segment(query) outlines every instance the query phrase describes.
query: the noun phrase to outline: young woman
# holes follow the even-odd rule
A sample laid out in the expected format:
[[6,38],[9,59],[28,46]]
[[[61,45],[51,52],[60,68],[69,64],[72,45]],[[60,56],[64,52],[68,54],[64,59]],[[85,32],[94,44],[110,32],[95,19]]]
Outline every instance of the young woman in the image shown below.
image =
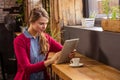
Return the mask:
[[[51,64],[55,62],[59,55],[59,51],[62,49],[62,45],[57,42],[51,37],[47,34],[46,35],[45,30],[47,26],[47,24],[49,19],[48,14],[45,10],[46,9],[40,8],[34,8],[31,12],[29,19],[29,25],[28,27],[22,34],[15,38],[14,43],[15,54],[16,56],[18,68],[17,73],[14,79],[15,80],[49,80],[49,77],[46,71],[46,67]],[[50,52],[56,52],[56,53],[52,58],[47,60],[48,54]]]

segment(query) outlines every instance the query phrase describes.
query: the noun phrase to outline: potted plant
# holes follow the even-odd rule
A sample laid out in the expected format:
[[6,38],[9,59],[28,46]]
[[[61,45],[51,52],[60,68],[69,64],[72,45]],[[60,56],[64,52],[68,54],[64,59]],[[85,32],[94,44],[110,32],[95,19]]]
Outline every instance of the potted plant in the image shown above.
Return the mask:
[[94,10],[92,13],[91,11],[89,18],[83,18],[81,19],[82,23],[82,27],[93,27],[94,25],[96,13]]
[[[101,27],[102,25],[103,30],[107,31],[120,32],[120,7],[119,6],[115,6],[111,7],[109,5],[111,0],[102,0],[102,4],[103,12],[106,14],[107,18],[102,20],[101,23]],[[110,15],[111,13],[111,17]]]

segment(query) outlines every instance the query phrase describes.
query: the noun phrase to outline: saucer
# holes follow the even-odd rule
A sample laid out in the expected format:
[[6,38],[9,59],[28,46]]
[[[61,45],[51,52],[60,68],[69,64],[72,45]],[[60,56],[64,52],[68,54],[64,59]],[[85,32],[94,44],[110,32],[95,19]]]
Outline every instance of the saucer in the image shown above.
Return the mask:
[[79,63],[79,65],[75,66],[77,65],[69,64],[69,66],[74,67],[79,67],[83,66],[83,63]]

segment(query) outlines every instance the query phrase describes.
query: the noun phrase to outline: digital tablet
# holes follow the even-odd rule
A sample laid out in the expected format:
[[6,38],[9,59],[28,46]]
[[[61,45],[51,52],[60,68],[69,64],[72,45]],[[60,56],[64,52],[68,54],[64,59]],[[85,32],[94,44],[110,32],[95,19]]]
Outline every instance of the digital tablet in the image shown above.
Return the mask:
[[70,61],[69,55],[73,50],[74,52],[74,50],[76,47],[78,43],[79,39],[80,38],[76,38],[74,39],[66,40],[61,51],[61,52],[60,56],[56,62],[56,64],[65,63]]

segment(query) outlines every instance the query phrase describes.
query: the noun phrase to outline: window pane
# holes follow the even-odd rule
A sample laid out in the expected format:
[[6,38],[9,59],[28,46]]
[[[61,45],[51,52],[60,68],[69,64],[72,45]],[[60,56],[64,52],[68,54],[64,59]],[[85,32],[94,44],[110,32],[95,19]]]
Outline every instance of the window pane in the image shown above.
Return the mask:
[[[90,16],[92,12],[96,12],[97,13],[97,17],[104,17],[105,15],[102,10],[102,0],[89,0],[89,10]],[[110,0],[110,7],[114,6],[118,6],[119,4],[119,0]]]
[[[119,4],[119,0],[111,0],[109,6],[111,7],[120,5]],[[101,13],[99,14],[103,13],[102,8],[102,1],[100,0],[98,0],[98,13]]]

